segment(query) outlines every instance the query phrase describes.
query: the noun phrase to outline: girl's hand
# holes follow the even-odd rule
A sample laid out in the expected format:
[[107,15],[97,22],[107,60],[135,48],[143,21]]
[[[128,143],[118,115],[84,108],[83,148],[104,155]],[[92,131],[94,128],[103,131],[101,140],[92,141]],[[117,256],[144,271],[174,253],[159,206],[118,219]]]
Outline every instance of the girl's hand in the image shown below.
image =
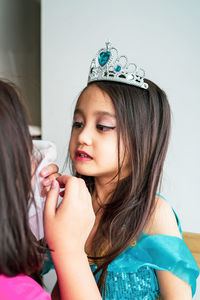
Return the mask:
[[[45,235],[49,248],[60,254],[67,253],[83,253],[86,240],[94,224],[95,218],[90,194],[83,180],[75,177],[65,175],[59,177],[52,182],[51,188],[47,196],[44,212],[44,221]],[[62,201],[58,208],[57,207],[60,190],[60,186],[65,187],[64,196]]]
[[61,175],[58,173],[59,169],[57,165],[53,164],[50,164],[41,170],[40,175],[40,176],[44,178],[42,181],[42,184],[43,188],[41,192],[41,196],[44,197],[45,197],[50,189],[51,184],[53,180],[54,180]]
[[[51,254],[57,275],[60,293],[60,299],[81,300],[93,299],[94,300],[100,300],[101,297],[92,272],[89,265],[87,256],[84,250],[85,243],[90,232],[94,224],[95,218],[90,194],[83,180],[75,177],[63,175],[52,182],[51,188],[47,196],[44,212],[44,224],[46,240],[50,249],[52,249]],[[62,202],[57,209],[58,198],[60,191],[60,187],[65,187],[64,196]]]

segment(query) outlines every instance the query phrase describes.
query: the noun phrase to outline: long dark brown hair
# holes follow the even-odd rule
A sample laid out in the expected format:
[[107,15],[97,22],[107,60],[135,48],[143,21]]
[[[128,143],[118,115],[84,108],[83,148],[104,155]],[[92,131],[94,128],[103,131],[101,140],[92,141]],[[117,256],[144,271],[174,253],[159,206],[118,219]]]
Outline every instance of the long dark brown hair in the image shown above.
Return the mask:
[[[155,207],[155,198],[161,177],[164,162],[169,142],[170,128],[170,107],[165,93],[157,85],[150,81],[146,80],[149,86],[147,90],[137,87],[121,83],[105,81],[101,81],[89,84],[89,86],[95,84],[98,88],[109,96],[114,106],[116,115],[118,135],[118,175],[118,183],[116,188],[110,196],[109,200],[103,207],[103,214],[94,238],[92,242],[93,256],[96,257],[96,261],[99,267],[94,274],[102,270],[98,283],[101,292],[106,280],[107,267],[113,260],[139,237],[148,221]],[[125,155],[128,155],[130,159],[131,174],[124,179],[120,180],[120,169],[121,167],[119,158],[120,142],[120,136],[125,147]],[[84,178],[91,193],[94,191],[94,178],[83,176],[77,173],[77,176]],[[98,259],[106,244],[109,246],[105,256],[98,263]]]
[[31,197],[33,202],[34,200],[31,191],[31,182],[32,174],[31,165],[32,143],[28,128],[25,109],[19,98],[19,93],[14,85],[5,81],[0,80],[0,273],[9,276],[14,276],[18,274],[24,274],[31,275],[41,269],[42,257],[39,253],[40,246],[36,241],[29,227],[28,214],[28,209]]

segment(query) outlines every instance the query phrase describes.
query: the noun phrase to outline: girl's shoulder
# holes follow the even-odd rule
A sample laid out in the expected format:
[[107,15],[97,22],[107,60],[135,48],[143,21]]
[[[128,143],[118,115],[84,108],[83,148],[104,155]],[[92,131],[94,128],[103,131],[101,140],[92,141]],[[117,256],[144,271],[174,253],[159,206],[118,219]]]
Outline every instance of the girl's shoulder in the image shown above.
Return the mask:
[[148,235],[167,235],[179,237],[181,238],[182,236],[179,222],[178,218],[176,214],[170,205],[162,196],[158,195],[156,195],[155,204],[154,208],[152,212],[149,220],[147,225],[146,225],[144,229],[144,233]]
[[34,280],[30,277],[26,275],[21,274],[13,277],[8,277],[4,275],[0,275],[0,299],[9,300],[15,299],[16,300],[32,300],[36,299],[43,300],[50,300],[51,296]]
[[196,286],[196,280],[199,275],[199,269],[190,251],[182,238],[182,233],[178,216],[170,205],[163,197],[158,195],[155,200],[155,207],[152,213],[149,221],[143,232],[135,242],[123,252],[113,261],[112,261],[108,267],[108,272],[127,273],[135,274],[140,270],[144,270],[147,266],[150,270],[169,271],[192,286],[192,294],[195,294]]

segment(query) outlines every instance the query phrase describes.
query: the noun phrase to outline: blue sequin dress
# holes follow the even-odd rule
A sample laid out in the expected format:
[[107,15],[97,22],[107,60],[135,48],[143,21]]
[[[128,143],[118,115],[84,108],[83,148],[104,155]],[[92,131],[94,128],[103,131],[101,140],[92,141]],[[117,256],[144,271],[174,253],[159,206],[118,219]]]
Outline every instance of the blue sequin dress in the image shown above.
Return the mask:
[[[194,295],[196,290],[196,280],[199,275],[199,269],[190,251],[182,239],[174,236],[162,235],[153,235],[149,236],[143,233],[136,242],[134,246],[130,246],[108,265],[105,293],[105,300],[115,300],[119,299],[128,300],[132,299],[137,300],[152,300],[158,298],[160,294],[159,287],[155,271],[158,270],[167,271],[171,272],[186,282],[191,285],[192,295]],[[43,274],[53,267],[49,259],[45,264],[43,270]],[[92,271],[95,271],[97,267],[94,263],[90,265]],[[174,211],[180,231],[182,233],[179,220],[175,212]],[[96,281],[99,279],[99,273],[95,277]]]
[[[190,251],[182,239],[171,236],[161,235],[147,236],[144,232],[134,247],[129,247],[108,266],[108,270],[106,283],[105,300],[128,299],[147,300],[156,299],[160,294],[158,283],[155,270],[169,271],[177,276],[191,285],[193,296],[196,289],[196,280],[199,274],[199,269]],[[90,265],[93,272],[97,267],[95,265]],[[98,273],[95,277],[97,282],[99,276]]]

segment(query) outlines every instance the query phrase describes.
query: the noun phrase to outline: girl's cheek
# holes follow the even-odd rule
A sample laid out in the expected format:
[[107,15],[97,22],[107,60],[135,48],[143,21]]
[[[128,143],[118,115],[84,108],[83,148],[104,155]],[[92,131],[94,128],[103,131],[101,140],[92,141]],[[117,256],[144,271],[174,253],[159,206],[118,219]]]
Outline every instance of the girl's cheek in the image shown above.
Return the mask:
[[71,160],[73,160],[73,148],[70,140],[69,148],[69,152]]

